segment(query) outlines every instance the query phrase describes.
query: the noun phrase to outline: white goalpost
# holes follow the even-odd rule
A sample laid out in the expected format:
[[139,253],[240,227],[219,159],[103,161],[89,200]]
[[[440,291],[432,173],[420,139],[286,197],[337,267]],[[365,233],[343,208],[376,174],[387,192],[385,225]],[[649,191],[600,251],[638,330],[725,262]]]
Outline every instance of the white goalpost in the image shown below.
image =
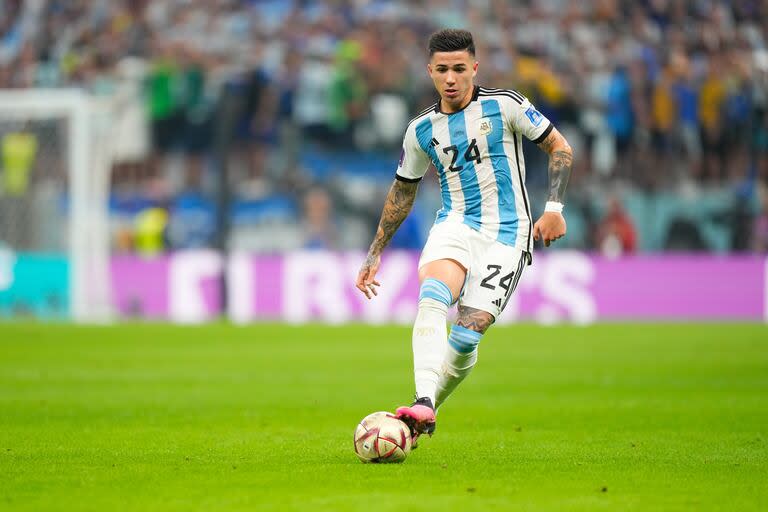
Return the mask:
[[[30,89],[26,90],[0,90],[0,137],[9,134],[27,134],[33,142],[16,162],[25,158],[31,162],[18,175],[15,197],[0,188],[0,201],[22,205],[0,220],[6,230],[27,235],[6,236],[5,244],[15,251],[44,252],[60,252],[67,255],[69,264],[69,312],[75,322],[96,323],[108,321],[112,317],[109,263],[108,200],[111,165],[111,134],[108,107],[99,104],[81,90]],[[39,205],[47,199],[63,200],[64,219],[50,217],[53,209]],[[4,146],[4,158],[13,164],[14,152]],[[35,209],[45,210],[45,214],[16,214],[12,212],[28,212]],[[56,232],[64,229],[67,233],[57,241]],[[51,190],[46,197],[40,190]]]

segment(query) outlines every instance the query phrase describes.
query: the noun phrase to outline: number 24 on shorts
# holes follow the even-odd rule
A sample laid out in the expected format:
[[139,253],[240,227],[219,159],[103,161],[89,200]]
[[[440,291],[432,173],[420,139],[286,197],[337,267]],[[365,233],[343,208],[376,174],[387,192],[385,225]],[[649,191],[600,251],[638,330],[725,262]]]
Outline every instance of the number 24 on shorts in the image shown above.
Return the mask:
[[[489,264],[486,269],[493,272],[482,280],[480,286],[494,291],[497,287],[489,282],[499,274],[500,274],[502,266],[501,265]],[[507,293],[511,290],[510,289],[514,275],[514,271],[513,271],[499,279],[498,285]]]

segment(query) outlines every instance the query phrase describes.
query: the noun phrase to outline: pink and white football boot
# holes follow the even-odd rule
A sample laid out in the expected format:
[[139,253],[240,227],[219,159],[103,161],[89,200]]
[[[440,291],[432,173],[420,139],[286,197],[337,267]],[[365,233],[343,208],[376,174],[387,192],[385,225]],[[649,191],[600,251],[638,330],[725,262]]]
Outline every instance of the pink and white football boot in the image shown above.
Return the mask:
[[413,447],[415,448],[418,437],[423,434],[432,435],[436,428],[436,421],[434,408],[431,400],[428,397],[419,398],[410,406],[401,406],[396,409],[396,417],[405,423],[409,428],[411,432]]

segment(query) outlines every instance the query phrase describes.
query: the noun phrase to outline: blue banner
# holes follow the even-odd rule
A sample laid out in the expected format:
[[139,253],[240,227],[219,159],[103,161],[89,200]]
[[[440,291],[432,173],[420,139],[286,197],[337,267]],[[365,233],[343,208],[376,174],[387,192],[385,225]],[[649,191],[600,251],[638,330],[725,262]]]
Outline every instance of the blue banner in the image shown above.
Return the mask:
[[65,255],[17,253],[4,249],[0,249],[0,318],[10,318],[36,317],[43,319],[66,319],[69,314],[69,264]]

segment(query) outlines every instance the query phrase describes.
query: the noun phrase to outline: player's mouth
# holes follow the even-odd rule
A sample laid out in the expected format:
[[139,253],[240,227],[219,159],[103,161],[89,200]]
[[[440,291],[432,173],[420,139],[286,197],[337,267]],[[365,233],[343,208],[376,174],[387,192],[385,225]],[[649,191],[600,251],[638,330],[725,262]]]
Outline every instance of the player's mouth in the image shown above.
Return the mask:
[[454,89],[445,89],[445,95],[450,98],[454,98],[458,96],[459,93],[458,90]]

